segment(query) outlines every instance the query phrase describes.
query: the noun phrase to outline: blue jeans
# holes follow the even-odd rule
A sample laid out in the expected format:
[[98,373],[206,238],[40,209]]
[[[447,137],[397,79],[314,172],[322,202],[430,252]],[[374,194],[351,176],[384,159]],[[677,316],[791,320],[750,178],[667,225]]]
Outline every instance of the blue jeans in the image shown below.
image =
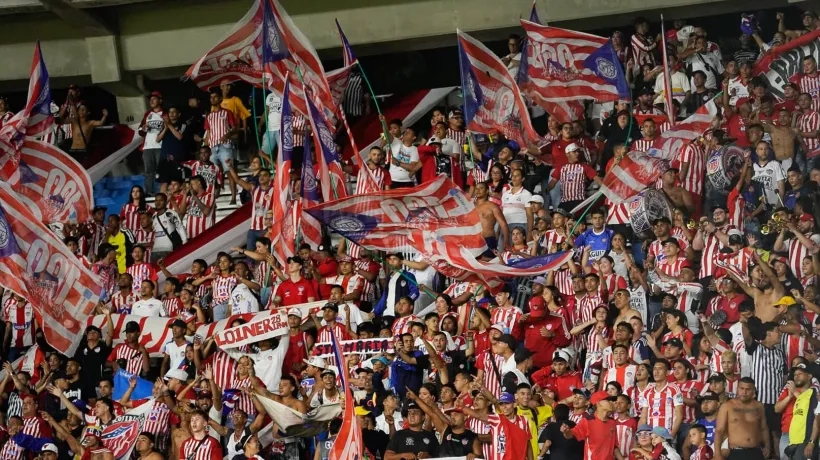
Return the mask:
[[276,149],[279,144],[280,136],[280,131],[278,130],[275,131],[271,130],[262,134],[263,138],[262,139],[261,150],[265,153],[269,155]]
[[157,170],[160,158],[161,149],[157,148],[158,149],[143,149],[143,160],[145,172],[144,177],[144,183],[145,193],[151,195],[155,194],[155,183],[157,172]]
[[210,161],[215,164],[220,165],[224,170],[228,170],[228,163],[233,161],[233,146],[229,143],[227,144],[218,144],[213,146],[211,150],[211,154]]
[[[266,287],[261,288],[260,293],[260,301],[261,299],[260,309],[265,309],[270,299],[272,288],[268,286]],[[276,276],[273,273],[272,276]]]
[[[561,183],[557,182],[552,190],[549,191],[550,204],[553,209],[557,209],[560,204],[561,190]],[[548,210],[550,206],[546,206]]]
[[213,321],[215,322],[219,321],[228,317],[228,303],[222,303],[213,306],[212,311]]
[[257,239],[263,236],[265,232],[264,230],[248,230],[246,240],[246,249],[248,250],[255,251],[255,246]]

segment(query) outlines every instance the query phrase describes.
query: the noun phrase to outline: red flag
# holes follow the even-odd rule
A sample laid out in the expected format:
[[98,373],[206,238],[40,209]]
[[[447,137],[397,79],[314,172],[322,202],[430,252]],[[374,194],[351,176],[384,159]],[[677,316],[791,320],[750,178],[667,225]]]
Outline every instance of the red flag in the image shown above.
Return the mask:
[[459,57],[463,94],[465,122],[469,131],[486,133],[496,131],[500,132],[508,139],[513,140],[523,147],[531,141],[541,139],[533,128],[528,111],[514,78],[510,74],[506,67],[497,56],[478,41],[459,30],[458,35]]
[[55,349],[68,356],[73,354],[84,332],[86,320],[99,301],[100,286],[98,278],[84,267],[78,258],[41,222],[36,218],[8,184],[0,182],[0,284],[28,300],[32,306],[38,321],[42,325],[46,341]]
[[762,77],[767,85],[768,91],[776,97],[782,100],[783,96],[783,89],[792,77],[803,71],[802,59],[807,56],[814,56],[816,60],[820,60],[820,53],[817,48],[820,44],[820,30],[816,30],[771,49],[755,64],[753,74]]
[[[360,459],[364,449],[361,428],[358,423],[358,419],[354,411],[355,400],[352,393],[348,379],[346,368],[342,367],[339,377],[341,385],[344,390],[344,411],[343,418],[344,422],[328,454],[328,460],[356,460]],[[333,352],[336,363],[342,363],[344,358],[335,334],[331,334]]]
[[65,222],[72,218],[77,222],[84,222],[89,219],[93,205],[93,190],[88,171],[56,146],[40,141],[26,140],[22,146],[18,168],[10,177],[3,177],[29,206],[30,210],[44,223]]

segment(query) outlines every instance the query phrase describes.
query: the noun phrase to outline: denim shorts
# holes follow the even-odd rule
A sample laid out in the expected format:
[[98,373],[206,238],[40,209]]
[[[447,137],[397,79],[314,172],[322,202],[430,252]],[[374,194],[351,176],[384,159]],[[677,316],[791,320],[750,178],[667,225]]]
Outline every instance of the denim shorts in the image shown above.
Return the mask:
[[234,150],[232,144],[229,143],[225,144],[219,144],[212,147],[210,161],[215,164],[221,165],[224,170],[228,169],[229,161],[232,165]]

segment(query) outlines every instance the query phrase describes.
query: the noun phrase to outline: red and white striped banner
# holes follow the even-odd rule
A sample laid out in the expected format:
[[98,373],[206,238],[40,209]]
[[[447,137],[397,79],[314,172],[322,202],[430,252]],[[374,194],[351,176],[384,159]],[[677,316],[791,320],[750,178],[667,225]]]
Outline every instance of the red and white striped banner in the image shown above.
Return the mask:
[[80,261],[28,208],[7,183],[0,182],[0,284],[28,300],[32,306],[48,343],[63,354],[72,356],[83,334],[85,322],[98,303],[101,290],[99,278],[84,267]]

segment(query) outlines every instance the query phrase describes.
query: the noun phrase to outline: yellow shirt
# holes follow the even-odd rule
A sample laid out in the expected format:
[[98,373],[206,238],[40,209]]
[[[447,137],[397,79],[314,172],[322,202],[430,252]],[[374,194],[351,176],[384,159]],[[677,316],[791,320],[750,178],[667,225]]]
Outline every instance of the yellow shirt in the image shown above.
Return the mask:
[[[551,406],[540,406],[531,410],[529,409],[523,409],[517,406],[517,414],[525,417],[530,425],[531,439],[530,440],[534,455],[538,453],[540,448],[538,443],[539,429],[540,426],[544,426],[552,416],[553,412]],[[537,424],[533,417],[533,412],[537,413]]]
[[233,113],[237,120],[241,122],[251,116],[251,114],[238,97],[235,96],[227,98],[223,98],[221,103],[221,107]]
[[793,408],[793,416],[789,428],[789,440],[790,444],[801,444],[805,441],[807,434],[807,427],[810,431],[812,426],[808,426],[808,422],[812,408],[812,403],[814,399],[815,391],[809,389],[801,393],[795,400]]
[[126,272],[126,236],[121,230],[117,235],[108,237],[107,242],[112,245],[116,246],[116,259],[119,273],[121,274]]

